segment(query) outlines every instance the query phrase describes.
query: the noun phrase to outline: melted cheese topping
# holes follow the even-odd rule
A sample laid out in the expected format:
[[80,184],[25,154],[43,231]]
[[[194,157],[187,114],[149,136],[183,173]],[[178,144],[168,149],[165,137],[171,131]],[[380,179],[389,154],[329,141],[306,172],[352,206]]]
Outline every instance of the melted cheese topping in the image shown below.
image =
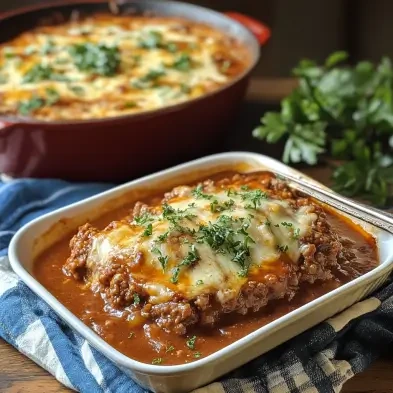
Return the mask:
[[120,221],[95,237],[87,261],[87,266],[93,273],[93,282],[97,280],[98,272],[114,261],[131,260],[135,262],[135,266],[131,266],[133,279],[143,283],[145,291],[150,295],[149,302],[154,304],[167,301],[177,292],[187,299],[192,299],[199,295],[213,293],[221,303],[236,297],[247,280],[265,274],[271,265],[282,259],[289,260],[296,264],[300,256],[300,248],[299,239],[310,233],[312,224],[317,218],[312,206],[308,205],[295,209],[286,200],[272,199],[259,190],[245,190],[233,185],[231,191],[219,189],[208,194],[186,191],[168,200],[167,204],[152,207],[152,214],[137,217],[134,222]]
[[220,87],[241,73],[248,64],[248,54],[235,40],[214,29],[184,19],[151,17],[126,17],[103,15],[96,15],[91,18],[55,26],[40,27],[25,33],[0,47],[0,114],[15,114],[48,120],[100,118],[114,116],[160,108],[195,98]]

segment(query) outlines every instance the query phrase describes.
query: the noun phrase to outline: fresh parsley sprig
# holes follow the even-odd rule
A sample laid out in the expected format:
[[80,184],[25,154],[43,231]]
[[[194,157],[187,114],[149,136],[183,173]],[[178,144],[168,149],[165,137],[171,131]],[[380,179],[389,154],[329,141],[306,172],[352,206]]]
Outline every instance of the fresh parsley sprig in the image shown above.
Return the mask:
[[345,160],[344,164],[336,168],[333,175],[335,189],[347,195],[367,199],[379,206],[385,205],[393,199],[393,68],[390,59],[384,57],[379,64],[375,65],[367,61],[363,61],[351,67],[344,64],[348,57],[347,53],[340,51],[329,56],[322,66],[310,60],[302,60],[292,72],[299,78],[299,85],[289,96],[282,100],[280,112],[268,112],[261,118],[261,125],[253,131],[253,136],[271,143],[276,143],[283,138],[286,138],[282,161],[289,163],[304,162],[311,165],[316,164],[323,153],[336,159]]

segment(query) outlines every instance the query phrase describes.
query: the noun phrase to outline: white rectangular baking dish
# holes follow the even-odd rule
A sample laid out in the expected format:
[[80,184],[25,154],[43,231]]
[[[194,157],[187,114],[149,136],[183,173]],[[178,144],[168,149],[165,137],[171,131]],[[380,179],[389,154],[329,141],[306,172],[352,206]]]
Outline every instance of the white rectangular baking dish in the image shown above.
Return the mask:
[[[380,286],[387,278],[393,267],[393,234],[353,218],[376,237],[380,256],[380,265],[372,271],[278,319],[213,354],[189,364],[173,366],[160,366],[145,364],[134,360],[122,354],[109,345],[67,309],[32,276],[32,267],[34,256],[61,236],[66,231],[74,229],[88,218],[92,218],[92,211],[104,212],[124,202],[125,195],[147,192],[164,183],[170,187],[180,184],[190,177],[200,178],[214,172],[239,164],[251,170],[265,169],[299,177],[300,173],[275,160],[265,156],[251,153],[234,152],[210,156],[144,177],[40,217],[20,229],[11,241],[9,255],[12,267],[22,280],[39,296],[48,303],[59,316],[84,337],[94,346],[141,385],[157,393],[176,393],[187,392],[206,384],[262,354],[355,303]],[[319,184],[312,180],[308,180],[313,184]]]

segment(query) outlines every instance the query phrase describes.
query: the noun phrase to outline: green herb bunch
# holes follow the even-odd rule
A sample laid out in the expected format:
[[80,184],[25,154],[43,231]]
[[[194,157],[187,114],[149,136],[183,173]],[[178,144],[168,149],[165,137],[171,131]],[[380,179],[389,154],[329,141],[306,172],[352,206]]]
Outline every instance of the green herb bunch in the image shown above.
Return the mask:
[[335,168],[333,175],[333,185],[336,190],[346,195],[359,197],[370,201],[379,206],[387,205],[393,198],[393,70],[391,60],[384,57],[379,64],[375,65],[367,61],[362,61],[352,67],[344,64],[348,57],[346,52],[338,51],[329,56],[322,66],[310,60],[302,60],[293,70],[293,74],[299,78],[299,85],[289,96],[282,100],[280,112],[267,112],[261,120],[261,125],[253,131],[253,136],[271,143],[276,143],[285,136],[286,140],[282,160],[287,163],[295,163],[304,162],[311,165],[316,164],[322,155],[329,155],[335,159],[344,160],[343,164]]

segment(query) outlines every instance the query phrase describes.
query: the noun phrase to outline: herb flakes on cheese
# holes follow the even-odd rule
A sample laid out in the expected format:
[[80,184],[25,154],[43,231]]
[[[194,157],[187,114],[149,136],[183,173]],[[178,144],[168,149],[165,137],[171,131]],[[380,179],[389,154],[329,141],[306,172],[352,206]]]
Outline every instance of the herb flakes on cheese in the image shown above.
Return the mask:
[[[165,107],[203,95],[224,85],[243,71],[248,61],[246,50],[228,36],[205,25],[178,18],[124,16],[97,14],[89,18],[53,26],[43,26],[27,32],[0,47],[0,93],[3,99],[0,105],[0,114],[16,114],[48,120],[101,118],[133,113]],[[44,99],[47,88],[57,92],[59,99],[55,101]]]

